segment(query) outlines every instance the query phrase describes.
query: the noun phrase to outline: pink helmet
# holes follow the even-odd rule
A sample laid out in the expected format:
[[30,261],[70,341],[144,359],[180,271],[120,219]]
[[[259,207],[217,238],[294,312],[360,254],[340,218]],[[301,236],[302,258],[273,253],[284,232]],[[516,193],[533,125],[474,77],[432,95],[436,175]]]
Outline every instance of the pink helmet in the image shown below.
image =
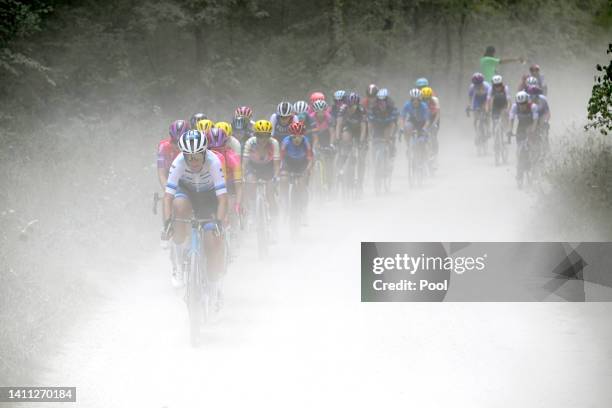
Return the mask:
[[310,104],[312,104],[317,100],[325,100],[325,96],[324,93],[320,92],[316,91],[318,92],[313,92],[310,96],[309,101],[310,99]]
[[213,127],[210,131],[207,136],[209,140],[208,147],[211,148],[219,148],[224,147],[228,139],[225,131],[221,128]]
[[250,119],[252,118],[253,114],[253,112],[251,108],[247,106],[242,106],[240,107],[239,107],[235,110],[234,115],[235,118],[240,117],[246,117]]

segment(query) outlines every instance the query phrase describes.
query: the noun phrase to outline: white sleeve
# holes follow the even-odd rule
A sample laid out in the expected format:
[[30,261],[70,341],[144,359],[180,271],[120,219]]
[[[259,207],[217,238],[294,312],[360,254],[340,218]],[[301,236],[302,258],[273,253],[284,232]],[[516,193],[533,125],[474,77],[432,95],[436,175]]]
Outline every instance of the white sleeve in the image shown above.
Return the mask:
[[277,121],[277,117],[276,113],[275,113],[271,115],[270,120],[270,121],[272,125],[272,130],[271,135],[274,136],[275,134],[276,127]]
[[177,190],[179,181],[183,174],[185,169],[185,163],[182,152],[175,158],[170,168],[169,174],[166,186],[165,192],[174,196]]
[[221,162],[217,156],[213,153],[210,157],[211,158],[210,171],[216,195],[219,196],[227,193],[226,185],[222,167]]

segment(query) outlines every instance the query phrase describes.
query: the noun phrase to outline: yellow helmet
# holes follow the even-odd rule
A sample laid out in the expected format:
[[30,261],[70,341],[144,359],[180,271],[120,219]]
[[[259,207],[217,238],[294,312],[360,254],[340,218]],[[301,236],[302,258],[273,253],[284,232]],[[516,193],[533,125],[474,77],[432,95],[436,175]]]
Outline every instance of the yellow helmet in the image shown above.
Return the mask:
[[254,126],[254,132],[259,133],[266,133],[271,134],[272,130],[272,124],[270,121],[266,120],[257,120]]
[[204,120],[199,120],[196,124],[197,130],[205,134],[208,133],[213,126],[213,122],[211,120],[207,119],[202,119]]
[[421,94],[422,98],[427,99],[431,98],[433,95],[433,91],[431,87],[423,87],[421,90]]
[[233,132],[232,126],[230,123],[221,121],[223,122],[217,122],[215,125],[215,127],[219,128],[223,130],[224,130],[228,137],[232,136],[232,130]]

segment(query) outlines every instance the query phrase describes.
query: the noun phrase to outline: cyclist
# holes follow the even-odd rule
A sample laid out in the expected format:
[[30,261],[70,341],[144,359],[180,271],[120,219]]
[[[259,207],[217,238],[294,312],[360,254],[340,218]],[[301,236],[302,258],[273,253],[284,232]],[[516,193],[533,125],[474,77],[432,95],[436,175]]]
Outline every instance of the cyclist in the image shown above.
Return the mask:
[[[208,143],[209,147],[221,160],[226,182],[227,190],[233,202],[229,207],[233,209],[235,214],[239,215],[241,211],[242,195],[242,172],[240,156],[229,146],[229,138],[223,127],[214,127],[208,134]],[[228,225],[228,220],[224,220]]]
[[293,104],[294,113],[296,117],[297,121],[304,123],[306,129],[306,133],[305,137],[309,142],[312,146],[312,140],[311,133],[314,126],[313,121],[308,113],[309,108],[309,104],[307,102],[300,100]]
[[[280,151],[278,141],[270,136],[273,129],[271,121],[266,120],[258,120],[253,127],[254,135],[246,142],[243,153],[243,174],[245,175],[246,187],[245,191],[247,200],[242,202],[253,203],[255,196],[255,188],[254,184],[259,180],[272,181],[278,181],[280,172]],[[273,184],[267,182],[266,189],[267,197],[272,215],[277,215],[277,210],[276,201],[274,198]]]
[[494,75],[492,78],[492,85],[487,95],[486,112],[491,114],[491,118],[495,120],[499,118],[501,122],[502,129],[504,129],[504,134],[508,123],[508,112],[512,102],[508,86],[503,83],[503,79],[501,75]]
[[207,115],[206,115],[203,113],[195,113],[191,116],[190,121],[190,128],[193,130],[197,129],[196,128],[196,124],[201,120],[208,119]]
[[[298,121],[291,124],[289,128],[290,135],[284,138],[281,148],[281,193],[283,197],[288,197],[288,173],[300,174],[300,185],[302,189],[304,203],[302,208],[307,209],[308,196],[307,189],[308,177],[313,161],[313,155],[311,145],[305,137],[306,128],[303,122]],[[303,215],[305,218],[305,211]]]
[[492,81],[492,77],[497,73],[497,69],[498,65],[513,62],[518,62],[523,63],[525,59],[521,57],[517,58],[497,58],[494,56],[496,51],[494,46],[488,46],[485,50],[483,57],[481,57],[480,62],[480,72],[483,72],[484,80],[489,83]]
[[[190,244],[188,237],[189,224],[182,222],[173,222],[173,217],[180,219],[189,219],[193,214],[199,218],[209,218],[216,219],[215,223],[217,232],[222,229],[222,220],[225,219],[227,204],[227,192],[220,160],[212,151],[208,150],[207,137],[197,130],[191,130],[182,134],[179,140],[179,147],[182,153],[177,156],[171,167],[163,202],[164,228],[162,232],[162,240],[167,241],[171,236],[177,258],[177,265],[183,265],[184,257]],[[218,299],[221,275],[224,270],[224,241],[219,232],[216,236],[211,232],[206,233],[204,240],[204,245],[207,255],[209,277],[213,296],[213,303]],[[182,271],[173,270],[172,281],[174,286],[178,287],[183,285]]]
[[159,182],[162,189],[165,189],[167,182],[169,171],[173,161],[180,152],[178,145],[178,140],[182,134],[189,130],[189,124],[184,120],[175,120],[170,124],[169,131],[169,137],[159,142],[158,147],[157,159],[158,177]]
[[389,91],[385,88],[381,88],[377,93],[374,101],[372,101],[368,114],[368,121],[369,133],[373,143],[386,142],[390,148],[390,156],[394,158],[395,152],[395,143],[394,136],[397,129],[397,121],[399,114],[394,102],[389,96]]
[[324,99],[314,100],[312,105],[313,111],[310,116],[314,125],[312,132],[312,143],[313,149],[321,158],[325,167],[327,176],[327,182],[330,189],[333,185],[333,179],[335,178],[330,176],[334,174],[335,135],[332,123],[331,113],[327,110],[328,106]]
[[539,83],[537,78],[529,75],[524,75],[521,79],[521,80],[518,87],[517,92],[524,91],[526,91],[529,86],[538,86],[538,82]]
[[360,96],[355,92],[351,92],[347,98],[347,103],[342,105],[339,110],[336,125],[335,139],[342,140],[344,144],[353,144],[359,148],[357,174],[357,193],[361,194],[363,187],[363,179],[365,171],[365,164],[367,148],[366,131],[367,133],[367,114],[360,102]]
[[422,135],[427,136],[428,125],[431,117],[427,103],[421,100],[421,92],[418,88],[414,88],[409,92],[410,100],[405,103],[401,113],[401,122],[409,141],[416,131]]
[[332,105],[330,113],[331,113],[332,119],[334,124],[336,123],[338,114],[342,106],[346,104],[346,100],[347,94],[345,90],[337,90],[334,94],[334,104]]
[[541,93],[543,93],[542,89],[537,86],[529,86],[526,91],[530,96],[530,102],[537,106],[538,112],[538,120],[536,130],[541,137],[544,144],[544,148],[547,150],[549,146],[548,133],[551,113],[547,98]]
[[[489,83],[484,80],[484,74],[477,72],[472,75],[471,82],[468,93],[468,105],[466,108],[466,112],[469,116],[469,112],[472,111],[476,113],[473,119],[474,129],[477,130],[477,121],[478,119],[486,121],[488,119],[481,113],[484,112],[485,106],[490,89]],[[478,136],[476,136],[475,143],[478,144]]]
[[227,122],[217,122],[214,127],[223,129],[227,137],[227,147],[234,151],[237,156],[241,158],[241,149],[242,151],[241,145],[238,139],[233,136],[233,129],[231,124]]
[[243,106],[236,109],[234,113],[234,117],[232,122],[233,133],[240,143],[241,149],[242,150],[246,142],[253,134],[252,130],[254,123],[252,119],[253,112],[251,108],[246,106]]
[[362,106],[368,111],[371,106],[375,104],[376,100],[377,92],[378,94],[379,89],[377,85],[372,83],[366,88],[366,95],[362,100]]
[[290,102],[282,101],[277,106],[276,113],[272,114],[270,120],[272,127],[272,137],[276,139],[279,145],[279,147],[283,140],[289,133],[289,126],[294,122],[298,120],[294,114],[293,106]]
[[515,97],[515,102],[510,109],[509,118],[509,136],[511,136],[515,120],[517,123],[516,131],[517,151],[517,171],[516,178],[520,188],[522,184],[524,164],[520,158],[521,152],[525,147],[525,143],[534,136],[538,120],[538,107],[529,101],[529,95],[523,91],[519,91]]
[[[537,64],[532,64],[529,69],[529,73],[522,76],[520,83],[519,90],[525,90],[529,86],[537,86],[541,89],[543,94],[546,95],[547,93],[547,85],[544,80],[544,76],[540,72],[540,66]],[[531,83],[527,83],[527,79],[531,77],[536,79],[529,82]]]
[[[423,101],[427,104],[430,114],[430,118],[428,123],[428,127],[431,131],[430,132],[430,140],[432,149],[432,153],[436,159],[439,148],[437,135],[438,135],[440,120],[440,105],[439,98],[434,95],[432,88],[427,86],[421,89],[421,97]],[[436,164],[434,161],[434,165]]]

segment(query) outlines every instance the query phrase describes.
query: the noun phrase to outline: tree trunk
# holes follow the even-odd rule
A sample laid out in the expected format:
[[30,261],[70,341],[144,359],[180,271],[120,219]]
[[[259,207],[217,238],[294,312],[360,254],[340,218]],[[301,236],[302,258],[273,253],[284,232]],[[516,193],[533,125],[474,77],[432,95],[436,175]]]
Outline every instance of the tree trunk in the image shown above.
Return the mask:
[[465,2],[461,10],[459,23],[458,30],[458,43],[459,69],[457,77],[456,86],[457,84],[456,93],[458,98],[461,98],[462,91],[464,87],[464,80],[465,62],[464,47],[465,25],[467,17],[467,11]]

